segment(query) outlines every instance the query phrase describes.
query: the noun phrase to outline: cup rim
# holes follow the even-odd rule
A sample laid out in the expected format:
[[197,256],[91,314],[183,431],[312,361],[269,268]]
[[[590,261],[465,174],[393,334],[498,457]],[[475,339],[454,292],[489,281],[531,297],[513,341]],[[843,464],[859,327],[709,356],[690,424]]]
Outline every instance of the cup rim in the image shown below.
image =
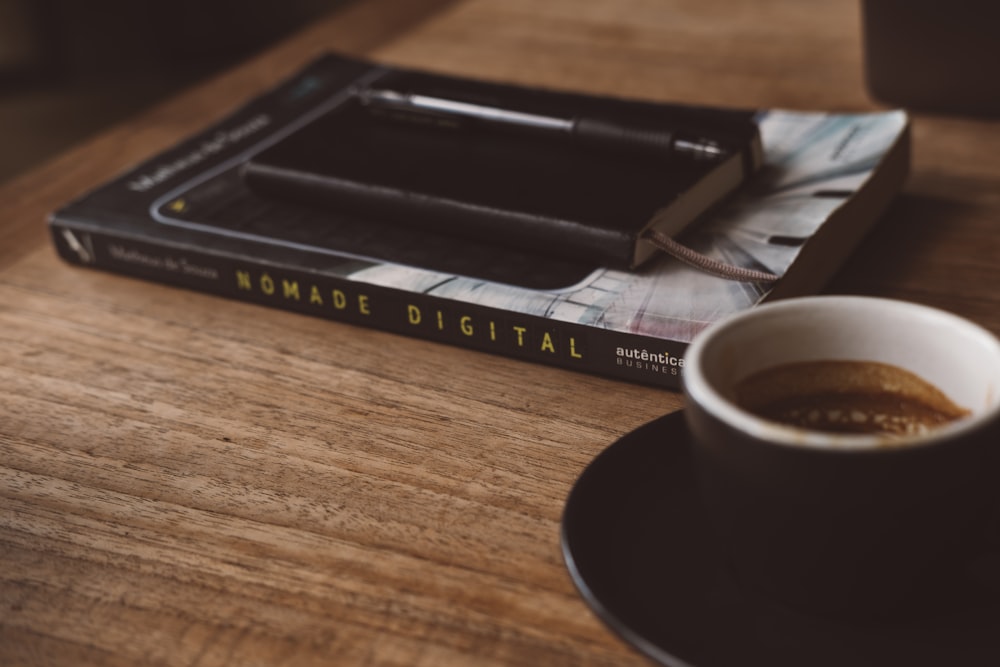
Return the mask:
[[695,337],[685,353],[683,388],[689,403],[694,402],[723,422],[762,441],[799,448],[865,452],[903,450],[934,444],[973,432],[1000,417],[1000,400],[996,400],[989,408],[920,434],[901,438],[879,434],[844,434],[813,431],[764,419],[749,412],[732,402],[713,386],[703,372],[701,361],[706,349],[718,336],[747,321],[780,312],[806,308],[841,308],[851,306],[891,308],[913,312],[963,327],[971,337],[977,337],[1000,360],[1000,339],[979,324],[947,311],[913,302],[889,298],[845,295],[823,295],[791,298],[760,305],[716,322]]

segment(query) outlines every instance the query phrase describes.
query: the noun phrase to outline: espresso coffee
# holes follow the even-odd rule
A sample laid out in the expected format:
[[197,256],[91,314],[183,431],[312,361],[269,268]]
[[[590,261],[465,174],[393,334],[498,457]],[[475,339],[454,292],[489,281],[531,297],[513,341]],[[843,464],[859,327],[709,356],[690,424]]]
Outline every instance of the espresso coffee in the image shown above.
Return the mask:
[[969,411],[956,405],[939,389],[913,373],[897,366],[869,361],[824,360],[782,364],[753,374],[736,385],[734,399],[743,409],[765,419],[813,431],[852,434],[882,434],[890,436],[909,436],[923,434],[934,428],[969,415]]

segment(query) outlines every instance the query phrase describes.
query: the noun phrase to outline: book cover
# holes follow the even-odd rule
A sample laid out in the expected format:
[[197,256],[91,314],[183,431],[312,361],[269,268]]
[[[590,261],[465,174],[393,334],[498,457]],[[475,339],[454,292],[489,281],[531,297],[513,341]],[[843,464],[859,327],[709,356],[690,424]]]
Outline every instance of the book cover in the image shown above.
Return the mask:
[[325,318],[671,389],[680,387],[684,350],[694,335],[717,319],[767,300],[818,291],[882,213],[903,182],[909,166],[909,121],[902,111],[838,114],[764,110],[754,113],[763,148],[763,165],[747,186],[684,232],[680,240],[702,254],[730,265],[763,270],[779,276],[776,282],[758,283],[722,279],[666,256],[655,257],[637,270],[624,270],[577,258],[548,255],[410,227],[263,196],[248,188],[241,172],[249,160],[353,97],[357,89],[370,86],[395,69],[332,54],[319,58],[283,84],[252,99],[236,112],[53,212],[48,221],[56,250],[69,262]]

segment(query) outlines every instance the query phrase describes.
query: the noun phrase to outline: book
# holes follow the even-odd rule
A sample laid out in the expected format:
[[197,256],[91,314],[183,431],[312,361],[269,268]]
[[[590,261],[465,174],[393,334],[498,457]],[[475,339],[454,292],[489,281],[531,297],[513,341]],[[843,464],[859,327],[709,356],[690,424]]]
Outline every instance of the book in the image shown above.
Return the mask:
[[902,111],[832,114],[767,109],[753,113],[763,147],[761,168],[744,187],[685,230],[678,240],[702,255],[730,265],[763,270],[779,277],[773,283],[726,280],[662,254],[633,271],[610,267],[591,260],[546,254],[394,223],[262,195],[248,187],[242,172],[248,161],[325,114],[394,69],[329,53],[218,121],[54,211],[48,219],[54,247],[65,261],[267,306],[625,380],[674,389],[680,387],[685,347],[702,329],[718,319],[765,301],[817,292],[869,230],[904,183],[909,168],[909,117]]
[[312,204],[330,210],[409,226],[548,256],[555,255],[623,269],[636,268],[659,251],[650,238],[651,229],[673,238],[706,211],[736,191],[760,167],[762,150],[753,113],[736,110],[705,110],[502,85],[466,79],[395,69],[265,150],[250,157],[241,169],[246,184],[259,194]]

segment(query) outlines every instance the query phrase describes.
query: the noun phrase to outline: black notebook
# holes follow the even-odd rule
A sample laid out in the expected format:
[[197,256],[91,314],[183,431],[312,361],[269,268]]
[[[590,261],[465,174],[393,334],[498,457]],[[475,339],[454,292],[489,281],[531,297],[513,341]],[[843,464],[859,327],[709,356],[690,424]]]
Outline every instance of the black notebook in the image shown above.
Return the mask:
[[759,166],[762,152],[753,113],[605,98],[504,85],[396,69],[369,86],[355,90],[353,97],[250,159],[242,169],[246,185],[262,196],[292,201],[377,222],[386,235],[401,227],[458,237],[535,254],[628,269],[637,267],[656,253],[655,245],[644,240],[652,228],[672,237],[738,189]]

